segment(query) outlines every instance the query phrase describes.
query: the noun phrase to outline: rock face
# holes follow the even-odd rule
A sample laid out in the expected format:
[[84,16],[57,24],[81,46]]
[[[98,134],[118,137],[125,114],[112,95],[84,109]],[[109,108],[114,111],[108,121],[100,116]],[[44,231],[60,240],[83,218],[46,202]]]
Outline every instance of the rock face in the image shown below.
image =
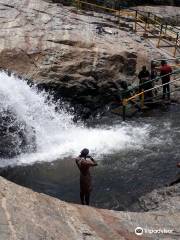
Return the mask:
[[166,23],[178,26],[180,25],[180,7],[168,6],[140,6],[135,9],[137,9],[143,11],[147,11],[151,12],[164,19],[164,23]]
[[140,198],[139,204],[142,210],[145,211],[159,210],[164,211],[170,210],[170,211],[174,209],[179,212],[180,210],[180,184],[179,184],[172,186],[163,188],[161,189],[157,189],[143,197]]
[[[118,212],[88,207],[66,203],[43,194],[39,194],[10,182],[0,177],[0,240],[18,240],[22,239],[29,240],[51,239],[58,240],[121,240],[125,239],[129,240],[144,239],[179,239],[180,229],[180,213],[175,209],[171,209],[170,211],[166,212],[161,211],[148,213],[138,213]],[[138,237],[133,231],[138,227],[151,230],[170,230],[170,233],[145,233]]]
[[[80,104],[85,112],[98,111],[105,105],[112,101],[119,92],[120,88],[120,83],[125,80],[131,83],[138,79],[136,74],[144,63],[148,65],[152,59],[165,57],[162,50],[156,48],[149,42],[145,39],[133,33],[133,23],[131,18],[120,21],[112,16],[98,13],[79,11],[74,7],[66,7],[60,4],[51,1],[35,0],[19,0],[15,1],[5,0],[0,0],[0,26],[1,30],[0,35],[0,67],[4,69],[8,69],[34,81],[38,86],[55,92],[56,98],[64,98],[75,105]],[[103,32],[98,30],[99,26],[103,26]]]
[[[55,91],[57,97],[64,97],[75,103],[80,103],[84,106],[88,107],[97,108],[110,101],[118,91],[119,83],[123,80],[133,81],[137,70],[152,57],[157,56],[161,57],[161,53],[157,53],[157,50],[148,45],[146,41],[135,35],[132,31],[132,23],[121,22],[119,26],[117,19],[113,17],[99,13],[86,12],[86,15],[81,12],[78,13],[76,8],[72,7],[67,8],[61,5],[40,0],[19,0],[15,1],[5,0],[0,0],[0,26],[1,30],[0,35],[0,67],[4,69],[9,69],[27,78],[31,79],[40,86],[49,90]],[[105,31],[101,35],[97,29],[99,25],[103,26]]]

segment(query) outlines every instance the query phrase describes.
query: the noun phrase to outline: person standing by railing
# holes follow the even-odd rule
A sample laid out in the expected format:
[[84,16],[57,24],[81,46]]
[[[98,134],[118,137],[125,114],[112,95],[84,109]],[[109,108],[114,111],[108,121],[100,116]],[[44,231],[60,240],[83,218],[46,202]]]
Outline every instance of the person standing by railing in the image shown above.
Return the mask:
[[169,66],[165,60],[162,60],[161,62],[161,66],[159,70],[160,70],[160,75],[162,80],[162,84],[166,84],[164,85],[163,86],[163,98],[164,100],[166,96],[166,94],[169,101],[170,99],[170,83],[169,85],[170,79],[170,74],[172,73],[172,69],[170,65]]
[[[143,66],[141,71],[140,71],[138,75],[139,81],[139,92],[141,92],[152,88],[152,83],[150,82],[151,78],[150,73],[147,69],[146,66]],[[151,98],[152,96],[152,91],[150,91],[145,94],[145,98]]]

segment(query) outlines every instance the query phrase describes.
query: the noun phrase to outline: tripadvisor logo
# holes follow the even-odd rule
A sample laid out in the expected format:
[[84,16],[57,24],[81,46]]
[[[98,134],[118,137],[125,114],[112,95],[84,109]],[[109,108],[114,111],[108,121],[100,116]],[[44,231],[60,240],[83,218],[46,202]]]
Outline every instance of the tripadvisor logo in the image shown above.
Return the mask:
[[135,230],[135,234],[140,236],[141,235],[143,234],[143,229],[141,227],[137,227]]
[[135,230],[135,234],[139,236],[143,234],[172,234],[173,232],[173,230],[171,229],[164,229],[166,228],[160,229],[150,229],[144,228],[144,229],[140,227],[137,227]]

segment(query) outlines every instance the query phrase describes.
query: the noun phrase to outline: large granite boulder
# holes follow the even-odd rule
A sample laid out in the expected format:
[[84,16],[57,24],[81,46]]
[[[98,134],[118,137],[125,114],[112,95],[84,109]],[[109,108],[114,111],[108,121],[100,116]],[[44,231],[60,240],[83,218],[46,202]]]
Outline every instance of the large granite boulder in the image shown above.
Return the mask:
[[[25,0],[9,1],[11,0],[0,0],[0,26],[1,30],[0,35],[0,67],[4,69],[8,69],[34,81],[39,86],[56,92],[57,97],[63,97],[75,103],[83,104],[87,103],[87,107],[97,108],[111,101],[112,97],[116,94],[119,87],[119,82],[126,80],[130,82],[134,81],[136,73],[144,62],[148,62],[152,56],[157,56],[161,57],[161,53],[158,53],[142,39],[134,34],[132,30],[132,23],[122,23],[118,24],[117,19],[111,16],[100,14],[92,15],[92,12],[78,12],[75,7],[66,7],[60,4],[50,3],[50,1],[36,0],[29,1]],[[106,31],[102,34],[98,33],[97,28],[100,24]]]
[[[133,27],[132,18],[130,22],[121,19],[120,24],[116,18],[108,14],[79,11],[74,7],[66,7],[61,4],[50,1],[36,0],[19,0],[15,1],[5,0],[0,0],[0,39],[0,68],[7,69],[16,72],[26,78],[31,79],[40,87],[50,90],[55,93],[56,98],[64,98],[76,105],[80,105],[84,108],[88,108],[89,113],[92,110],[97,111],[110,102],[119,93],[121,81],[125,81],[138,83],[137,74],[136,74],[145,63],[150,67],[150,61],[155,58],[164,58],[162,49],[158,49],[146,40],[142,37],[137,35],[132,31]],[[103,26],[104,32],[100,34],[97,28]]]

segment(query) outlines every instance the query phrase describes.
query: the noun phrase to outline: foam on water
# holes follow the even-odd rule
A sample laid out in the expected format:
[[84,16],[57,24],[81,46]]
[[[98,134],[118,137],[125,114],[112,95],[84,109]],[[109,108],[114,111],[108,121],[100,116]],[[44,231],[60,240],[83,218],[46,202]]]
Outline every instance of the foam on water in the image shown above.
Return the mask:
[[101,128],[88,128],[80,124],[75,124],[72,120],[73,116],[62,110],[59,112],[54,111],[56,106],[52,103],[47,101],[47,95],[43,92],[39,92],[35,87],[31,87],[24,81],[12,75],[10,76],[3,72],[0,75],[0,105],[5,109],[9,107],[13,110],[14,113],[28,125],[33,127],[36,134],[37,148],[37,152],[33,153],[23,154],[13,159],[0,159],[0,166],[4,166],[14,164],[30,164],[39,161],[52,161],[56,159],[71,156],[76,156],[82,148],[87,147],[98,157],[103,154],[107,154],[124,150],[133,149],[142,149],[147,142],[149,143],[151,128],[149,125],[135,127],[129,124],[121,124],[110,127],[109,126]]

